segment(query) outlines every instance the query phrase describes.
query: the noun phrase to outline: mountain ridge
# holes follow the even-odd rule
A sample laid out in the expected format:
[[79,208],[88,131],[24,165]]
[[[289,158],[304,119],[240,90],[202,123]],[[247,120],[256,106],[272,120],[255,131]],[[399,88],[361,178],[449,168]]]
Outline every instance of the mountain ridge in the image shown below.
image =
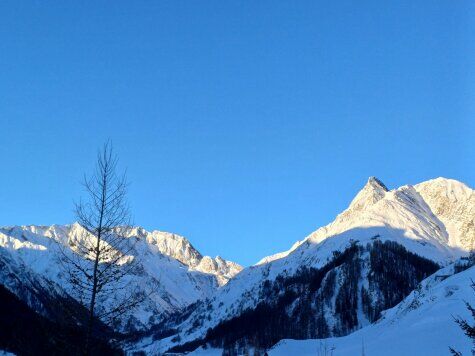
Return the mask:
[[[440,264],[445,265],[468,253],[468,249],[455,238],[455,243],[451,244],[449,234],[442,221],[423,198],[416,187],[409,184],[389,191],[379,179],[370,178],[344,211],[336,217],[334,221],[310,234],[304,239],[295,243],[290,250],[266,257],[255,265],[244,269],[227,284],[212,294],[208,302],[191,314],[187,321],[180,325],[180,343],[184,343],[204,337],[208,329],[216,327],[220,322],[234,318],[259,304],[259,294],[266,281],[275,281],[277,277],[286,279],[295,274],[301,266],[320,268],[330,260],[335,252],[344,251],[354,242],[363,247],[376,241],[392,241],[411,252]],[[473,190],[467,187],[467,193],[460,196],[464,199],[457,204],[472,204]],[[168,340],[154,342],[155,349],[165,351],[171,344]],[[463,222],[471,234],[472,229],[471,220]],[[210,310],[213,317],[210,321],[202,316],[210,314],[204,310]],[[444,179],[439,179],[443,186],[454,182]],[[430,180],[426,190],[431,191],[432,184]],[[436,192],[436,202],[440,198]],[[460,187],[464,183],[456,182]],[[203,320],[201,326],[197,320]],[[360,275],[363,279],[368,277]]]
[[[475,192],[465,184],[452,179],[438,178],[413,185],[406,185],[390,190],[377,178],[371,176],[347,206],[333,221],[295,242],[289,250],[265,257],[255,265],[243,268],[236,263],[217,257],[204,256],[183,236],[157,230],[148,231],[139,226],[129,227],[123,237],[136,243],[130,258],[140,257],[142,268],[140,274],[134,276],[140,281],[141,293],[148,293],[150,288],[156,287],[158,291],[142,303],[133,315],[124,317],[117,329],[126,332],[149,329],[158,323],[171,330],[172,337],[146,336],[133,344],[125,345],[129,351],[145,351],[159,354],[169,349],[204,339],[210,329],[219,336],[219,326],[229,320],[238,320],[243,314],[251,316],[258,305],[272,305],[277,300],[265,300],[269,295],[278,300],[283,295],[269,293],[269,287],[286,286],[287,299],[291,304],[275,311],[281,316],[296,311],[295,306],[311,297],[322,298],[328,306],[321,310],[309,309],[308,314],[313,317],[324,318],[323,324],[331,325],[330,335],[342,335],[364,325],[373,317],[363,315],[361,300],[366,298],[365,308],[374,308],[376,316],[383,305],[392,306],[403,297],[397,289],[389,290],[384,298],[373,275],[380,268],[379,255],[390,256],[394,261],[393,265],[403,268],[392,277],[401,278],[408,273],[411,289],[434,263],[444,266],[469,253],[475,238]],[[61,274],[53,258],[59,244],[66,245],[72,239],[83,238],[84,231],[78,223],[66,225],[41,226],[37,225],[12,226],[0,228],[0,260],[14,267],[14,279],[27,282],[38,277],[58,289],[58,293],[68,292],[68,285],[61,285]],[[358,301],[347,311],[351,316],[349,323],[335,307],[350,296]],[[1,283],[28,302],[27,288],[7,283],[10,277],[3,275]],[[313,296],[300,294],[305,290],[307,281],[312,286],[311,275],[320,280]],[[354,280],[349,288],[344,282],[350,275]],[[184,314],[168,323],[168,316]],[[352,250],[345,261],[339,259]]]
[[[331,230],[332,225],[339,224],[350,218],[355,212],[359,212],[370,206],[372,206],[385,197],[387,193],[395,194],[399,190],[410,190],[414,189],[417,193],[425,189],[430,191],[432,182],[437,182],[443,185],[450,183],[455,184],[460,187],[464,187],[466,197],[466,201],[460,204],[466,203],[466,210],[473,211],[472,217],[475,216],[475,192],[465,184],[454,179],[450,179],[441,177],[425,181],[414,185],[404,185],[395,189],[389,190],[381,180],[373,176],[371,176],[363,187],[355,196],[345,210],[336,216],[334,220],[328,224],[314,231],[301,240],[296,241],[289,250],[281,252],[262,258],[256,265],[272,261],[280,258],[285,257],[296,249],[308,239],[321,240],[326,237],[321,237],[335,232]],[[455,240],[450,246],[457,247],[468,248],[466,244],[462,244]],[[475,240],[475,235],[471,236],[473,242]],[[467,222],[468,228],[470,228],[470,222]],[[432,203],[433,206],[437,203]],[[475,234],[475,229],[472,230]]]
[[[240,265],[218,258],[214,259],[202,255],[184,238],[180,236],[159,232],[150,233],[145,230],[130,229],[124,238],[129,239],[134,243],[133,258],[139,257],[141,272],[134,277],[139,281],[140,290],[136,293],[144,293],[149,296],[138,308],[133,316],[124,316],[120,328],[125,331],[130,324],[135,329],[145,329],[202,298],[206,298],[213,290],[225,284],[235,274],[241,270]],[[72,289],[62,276],[63,271],[58,260],[61,252],[59,246],[65,246],[68,253],[73,253],[68,241],[89,236],[78,223],[67,225],[36,226],[32,225],[18,226],[0,228],[0,253],[9,258],[10,264],[16,264],[17,279],[28,279],[27,273],[32,273],[47,279],[63,287],[67,294]],[[180,241],[175,245],[166,243]],[[158,289],[151,295],[151,289]],[[126,292],[119,289],[118,294]]]

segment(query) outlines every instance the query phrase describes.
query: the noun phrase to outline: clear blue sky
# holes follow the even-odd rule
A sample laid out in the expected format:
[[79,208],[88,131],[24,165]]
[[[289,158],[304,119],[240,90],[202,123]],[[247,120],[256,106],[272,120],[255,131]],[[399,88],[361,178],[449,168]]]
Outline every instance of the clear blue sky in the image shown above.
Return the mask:
[[452,177],[475,187],[475,2],[469,1],[232,1],[14,1],[0,1],[0,225],[69,223],[73,221],[72,202],[81,195],[80,176],[91,169],[97,148],[110,137],[132,184],[129,196],[135,223],[149,229],[160,229],[186,235],[203,254],[218,255],[248,265],[269,254],[288,249],[293,242],[333,219],[345,207],[371,174],[377,176],[391,188],[440,176]]

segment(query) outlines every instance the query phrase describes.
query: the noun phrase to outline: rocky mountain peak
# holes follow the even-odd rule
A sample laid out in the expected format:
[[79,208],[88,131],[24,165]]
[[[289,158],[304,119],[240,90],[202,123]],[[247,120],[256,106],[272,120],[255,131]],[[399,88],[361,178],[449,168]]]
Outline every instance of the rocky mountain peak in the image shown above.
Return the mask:
[[374,188],[375,189],[381,189],[385,191],[388,191],[388,189],[383,182],[376,177],[374,176],[370,176],[372,177],[369,177],[366,185],[368,186],[368,185]]
[[388,188],[377,178],[372,176],[368,180],[366,184],[360,192],[356,196],[351,203],[348,210],[358,211],[363,209],[374,204],[383,198],[388,190]]

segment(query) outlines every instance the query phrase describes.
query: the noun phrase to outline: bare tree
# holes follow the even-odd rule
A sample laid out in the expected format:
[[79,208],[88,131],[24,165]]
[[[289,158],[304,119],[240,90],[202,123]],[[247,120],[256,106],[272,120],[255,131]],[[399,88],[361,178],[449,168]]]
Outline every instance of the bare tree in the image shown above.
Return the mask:
[[129,209],[126,198],[128,184],[125,173],[119,176],[116,171],[118,159],[114,154],[110,143],[106,143],[98,153],[95,170],[92,175],[84,178],[85,197],[75,204],[75,212],[80,228],[70,235],[67,242],[61,249],[61,261],[67,281],[71,287],[73,296],[86,306],[88,314],[84,323],[86,338],[84,348],[84,354],[89,355],[91,351],[91,344],[94,333],[96,320],[109,323],[139,303],[138,297],[131,278],[135,274],[137,266],[136,256],[134,256],[134,238],[125,238],[124,234],[131,225]]

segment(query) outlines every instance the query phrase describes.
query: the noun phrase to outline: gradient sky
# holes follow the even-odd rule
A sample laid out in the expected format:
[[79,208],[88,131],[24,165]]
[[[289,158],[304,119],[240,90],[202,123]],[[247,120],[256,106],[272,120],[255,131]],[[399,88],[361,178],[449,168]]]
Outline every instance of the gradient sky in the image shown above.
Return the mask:
[[14,1],[0,1],[0,225],[68,223],[74,221],[73,201],[81,196],[80,178],[93,167],[96,151],[107,139],[111,139],[131,182],[129,197],[136,225],[183,234],[204,254],[219,255],[248,266],[264,256],[284,250],[341,212],[370,176],[375,175],[391,188],[442,176],[458,179],[475,187],[475,2],[469,1],[233,1]]

